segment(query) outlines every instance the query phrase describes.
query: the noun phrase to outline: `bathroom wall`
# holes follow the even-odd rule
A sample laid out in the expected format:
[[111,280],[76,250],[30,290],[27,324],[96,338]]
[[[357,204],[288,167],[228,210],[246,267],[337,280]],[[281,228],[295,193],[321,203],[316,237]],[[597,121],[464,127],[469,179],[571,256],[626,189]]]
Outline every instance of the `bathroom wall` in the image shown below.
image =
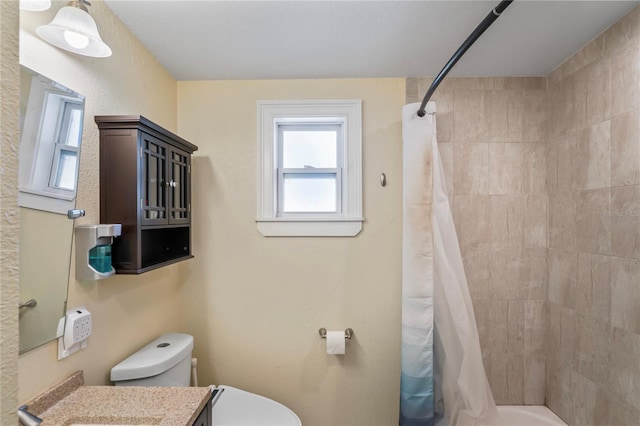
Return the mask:
[[[543,404],[545,400],[545,360],[544,343],[546,320],[547,195],[545,187],[546,83],[544,78],[446,78],[432,98],[436,102],[437,135],[446,175],[447,185],[478,327],[485,369],[497,404]],[[407,102],[420,102],[431,82],[429,78],[407,79]]]
[[[18,218],[15,204],[17,131],[17,1],[0,3],[0,134],[2,138],[0,201],[0,319],[1,424],[13,424],[16,399],[22,401],[76,370],[84,368],[88,384],[106,384],[109,368],[144,342],[169,329],[194,333],[201,382],[233,385],[274,397],[298,412],[305,424],[395,424],[400,363],[401,140],[400,109],[404,102],[404,81],[395,79],[284,81],[175,82],[100,0],[92,2],[91,12],[115,55],[107,59],[89,59],[60,51],[38,40],[34,27],[49,22],[63,1],[46,13],[23,12],[20,21],[21,63],[87,96],[78,204],[89,213],[77,223],[98,223],[98,136],[93,114],[142,114],[201,146],[194,159],[194,251],[196,259],[138,277],[116,277],[99,283],[79,283],[70,278],[69,306],[86,305],[94,314],[94,334],[87,349],[58,363],[53,342],[17,358],[17,240]],[[639,11],[635,10],[545,78],[447,78],[434,97],[438,107],[438,135],[478,324],[486,369],[497,403],[539,404],[545,401],[571,425],[632,424],[640,417],[640,321],[640,176]],[[363,98],[364,124],[365,228],[356,238],[263,238],[255,228],[256,146],[256,99]],[[344,358],[327,356],[316,329],[353,327],[355,335]],[[406,101],[419,101],[428,87],[429,79],[407,79]],[[389,186],[380,188],[377,175],[386,172]]]
[[[102,36],[113,50],[113,56],[105,59],[93,59],[64,52],[45,43],[35,35],[35,27],[50,22],[56,11],[66,2],[56,2],[49,12],[22,12],[20,18],[20,63],[86,96],[85,117],[79,177],[78,207],[86,210],[87,216],[76,221],[77,225],[99,223],[99,185],[98,130],[93,119],[94,115],[113,114],[141,114],[171,130],[176,131],[177,90],[176,81],[136,39],[101,1],[93,1],[89,11],[96,21]],[[181,306],[175,302],[179,295],[180,286],[192,267],[191,261],[138,276],[116,276],[103,281],[79,283],[75,279],[75,263],[72,257],[68,299],[68,308],[84,305],[93,313],[93,333],[87,348],[61,361],[57,361],[57,343],[53,342],[19,356],[19,400],[23,401],[77,370],[85,370],[85,379],[88,384],[108,384],[109,369],[143,344],[168,331],[183,331],[180,314]],[[47,241],[46,229],[41,240]],[[6,188],[15,191],[15,185]]]
[[548,148],[549,238],[548,274],[549,326],[547,344],[547,404],[568,423],[578,425],[636,425],[640,416],[640,232],[640,65],[640,9],[637,8],[565,62],[548,76],[549,128]]
[[18,61],[18,1],[0,1],[0,375],[1,379],[0,390],[0,425],[17,424],[15,410],[18,404],[18,322],[17,308],[18,302],[18,247],[19,219],[17,203],[17,158],[19,135],[18,117],[19,113],[18,103],[20,95],[20,85]]
[[[231,385],[274,398],[297,412],[305,425],[388,425],[397,423],[400,366],[401,230],[401,108],[404,103],[404,79],[220,81],[178,83],[178,133],[200,146],[193,159],[194,252],[196,259],[182,290],[188,329],[194,333],[200,382]],[[352,238],[265,238],[256,229],[257,147],[256,101],[278,99],[363,99],[363,146],[364,228],[359,235]],[[344,356],[327,356],[324,342],[317,333],[320,327],[336,330],[352,327],[355,334]],[[380,173],[386,173],[388,184],[384,189],[378,181]]]

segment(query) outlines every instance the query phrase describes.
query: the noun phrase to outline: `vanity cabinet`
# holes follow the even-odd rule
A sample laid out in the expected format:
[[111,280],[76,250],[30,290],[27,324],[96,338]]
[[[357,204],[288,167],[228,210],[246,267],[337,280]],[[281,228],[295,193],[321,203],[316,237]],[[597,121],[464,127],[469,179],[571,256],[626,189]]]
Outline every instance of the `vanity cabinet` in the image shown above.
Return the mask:
[[197,150],[196,146],[142,116],[96,116],[95,120],[100,131],[100,223],[122,223],[122,235],[114,240],[112,248],[112,262],[117,273],[136,274],[194,257],[191,253],[191,154]]
[[202,410],[198,417],[194,422],[192,426],[212,426],[212,412],[211,399]]

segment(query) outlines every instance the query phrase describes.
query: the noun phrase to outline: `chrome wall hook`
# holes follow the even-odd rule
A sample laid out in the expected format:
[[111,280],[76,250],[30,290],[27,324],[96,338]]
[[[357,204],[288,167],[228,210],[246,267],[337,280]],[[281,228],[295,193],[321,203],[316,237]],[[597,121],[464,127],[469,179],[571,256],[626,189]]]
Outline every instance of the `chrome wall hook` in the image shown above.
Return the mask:
[[31,299],[27,301],[27,302],[19,304],[19,309],[26,308],[34,308],[37,304],[37,303],[36,299]]
[[[344,330],[346,340],[347,339],[351,339],[353,335],[354,331],[350,328],[348,328]],[[318,331],[321,338],[325,339],[327,335],[327,331],[326,328],[320,328]]]

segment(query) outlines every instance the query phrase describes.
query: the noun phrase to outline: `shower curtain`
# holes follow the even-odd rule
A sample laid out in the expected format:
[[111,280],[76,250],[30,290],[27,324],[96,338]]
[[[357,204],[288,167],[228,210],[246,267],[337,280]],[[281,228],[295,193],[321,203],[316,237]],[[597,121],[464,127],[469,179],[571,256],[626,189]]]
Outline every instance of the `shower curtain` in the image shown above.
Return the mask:
[[418,103],[406,105],[403,109],[403,240],[402,319],[402,351],[400,413],[400,426],[444,425],[451,426],[479,425],[495,412],[495,404],[484,372],[477,328],[448,197],[436,136],[435,102],[428,102],[425,117],[417,117]]

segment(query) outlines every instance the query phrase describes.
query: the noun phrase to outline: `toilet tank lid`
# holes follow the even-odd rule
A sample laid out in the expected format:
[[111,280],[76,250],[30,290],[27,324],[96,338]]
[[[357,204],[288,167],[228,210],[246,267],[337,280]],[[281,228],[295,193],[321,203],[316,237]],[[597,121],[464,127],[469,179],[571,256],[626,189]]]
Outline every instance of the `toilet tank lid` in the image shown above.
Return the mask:
[[142,348],[115,366],[111,370],[110,378],[112,382],[140,379],[154,376],[163,373],[177,364],[186,357],[190,357],[193,347],[193,336],[187,334],[177,333],[169,333],[159,337]]

